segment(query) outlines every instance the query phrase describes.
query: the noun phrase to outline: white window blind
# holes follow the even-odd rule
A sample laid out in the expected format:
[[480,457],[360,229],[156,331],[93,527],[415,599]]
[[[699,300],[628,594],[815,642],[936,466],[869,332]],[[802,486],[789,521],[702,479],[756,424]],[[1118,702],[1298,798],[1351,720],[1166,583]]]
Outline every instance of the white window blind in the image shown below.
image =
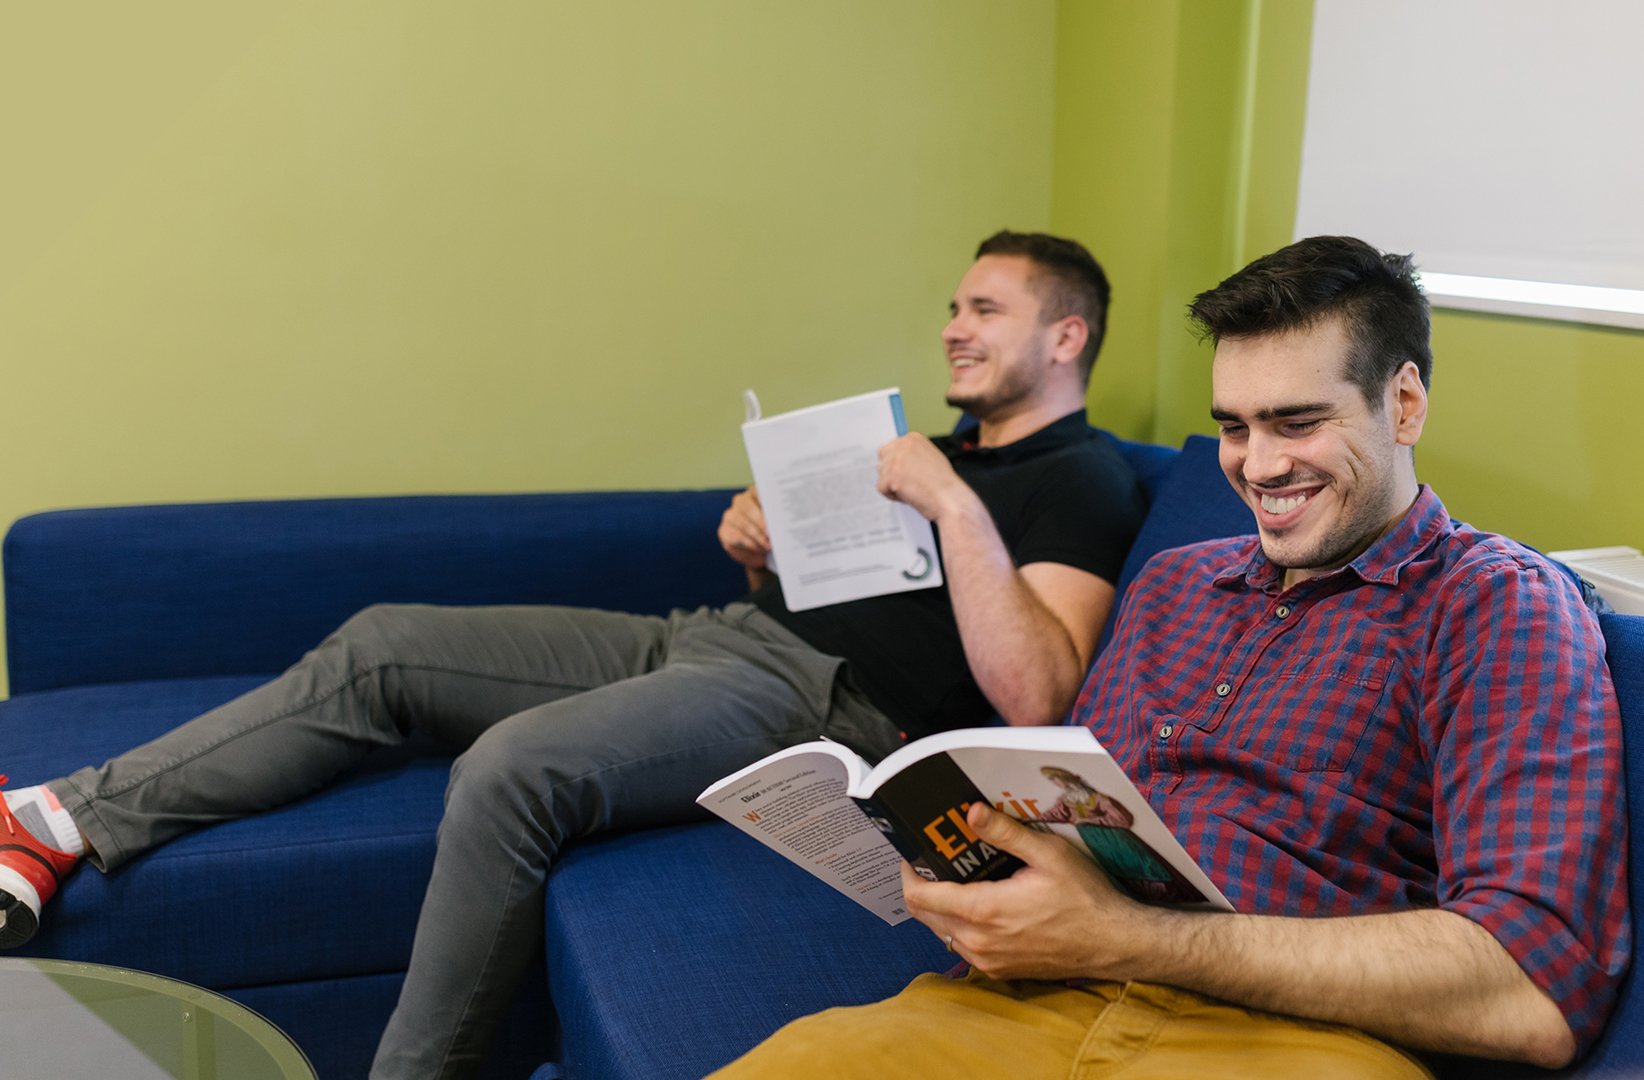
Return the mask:
[[1414,253],[1433,304],[1644,328],[1644,1],[1627,0],[1316,0],[1296,235],[1349,234],[1387,250]]

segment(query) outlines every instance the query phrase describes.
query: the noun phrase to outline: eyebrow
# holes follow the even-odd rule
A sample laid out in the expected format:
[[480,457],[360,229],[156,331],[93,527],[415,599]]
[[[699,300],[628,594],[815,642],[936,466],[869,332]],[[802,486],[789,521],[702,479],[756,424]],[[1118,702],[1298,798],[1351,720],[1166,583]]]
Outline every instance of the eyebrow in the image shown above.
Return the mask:
[[[1327,412],[1334,407],[1331,403],[1321,402],[1283,405],[1256,411],[1254,418],[1259,421],[1267,421],[1288,418],[1312,413]],[[1244,419],[1224,409],[1213,407],[1210,416],[1215,421],[1239,423]]]

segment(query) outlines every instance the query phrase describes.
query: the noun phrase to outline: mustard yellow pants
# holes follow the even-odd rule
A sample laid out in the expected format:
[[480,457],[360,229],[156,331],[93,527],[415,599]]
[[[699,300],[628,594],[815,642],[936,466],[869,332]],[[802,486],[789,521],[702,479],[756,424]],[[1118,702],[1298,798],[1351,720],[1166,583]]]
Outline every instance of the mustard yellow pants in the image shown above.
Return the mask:
[[963,980],[923,974],[895,997],[873,1005],[832,1009],[790,1023],[762,1044],[713,1075],[716,1080],[786,1080],[793,1077],[936,1080],[1008,1077],[1017,1080],[1197,1080],[1201,1078],[1265,1080],[1433,1080],[1433,1074],[1412,1056],[1352,1028],[1248,1010],[1171,987],[1140,983],[1096,983],[1078,988],[1038,981],[998,982],[973,971]]

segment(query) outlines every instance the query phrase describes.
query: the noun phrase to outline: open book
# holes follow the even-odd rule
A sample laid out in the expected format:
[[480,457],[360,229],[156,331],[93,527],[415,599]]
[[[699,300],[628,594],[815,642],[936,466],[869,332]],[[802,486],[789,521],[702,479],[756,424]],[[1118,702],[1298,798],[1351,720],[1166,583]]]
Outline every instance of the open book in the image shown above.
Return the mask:
[[748,392],[750,418],[741,427],[774,555],[769,565],[779,575],[788,610],[797,611],[868,597],[941,585],[943,580],[931,524],[913,509],[878,493],[878,448],[908,432],[898,388],[890,388],[766,418],[757,415],[757,399]]
[[1008,877],[1023,863],[983,842],[969,827],[964,813],[978,799],[1034,827],[1063,835],[1130,894],[1146,902],[1232,911],[1231,905],[1176,840],[1127,777],[1086,727],[1069,727],[960,729],[926,737],[897,750],[874,768],[842,744],[824,740],[788,747],[711,785],[696,802],[895,925],[909,917],[902,900],[899,864],[905,859],[925,878],[965,882]]

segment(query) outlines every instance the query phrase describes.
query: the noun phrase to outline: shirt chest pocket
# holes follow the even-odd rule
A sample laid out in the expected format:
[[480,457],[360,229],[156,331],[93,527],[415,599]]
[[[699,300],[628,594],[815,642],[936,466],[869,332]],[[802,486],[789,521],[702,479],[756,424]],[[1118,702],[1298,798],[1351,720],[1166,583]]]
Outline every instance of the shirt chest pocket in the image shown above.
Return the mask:
[[1393,681],[1393,657],[1364,655],[1349,651],[1339,651],[1291,659],[1254,694],[1247,694],[1240,727],[1244,729],[1241,748],[1263,759],[1301,772],[1344,771],[1356,757],[1366,733],[1387,711],[1385,701]]

